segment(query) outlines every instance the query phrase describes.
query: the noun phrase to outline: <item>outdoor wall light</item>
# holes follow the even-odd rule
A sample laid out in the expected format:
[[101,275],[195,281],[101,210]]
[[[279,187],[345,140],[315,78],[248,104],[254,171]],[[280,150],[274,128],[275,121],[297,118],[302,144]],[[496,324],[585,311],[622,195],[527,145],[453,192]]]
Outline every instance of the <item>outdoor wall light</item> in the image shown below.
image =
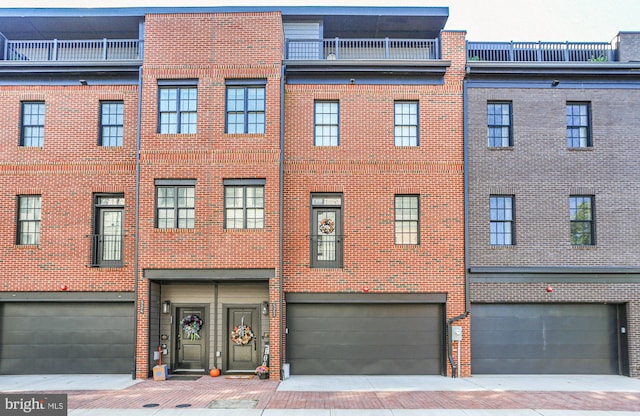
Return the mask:
[[262,314],[264,315],[268,315],[269,311],[269,306],[268,302],[264,301],[263,303],[262,301]]
[[80,84],[84,86],[87,86],[88,84],[88,83],[85,79],[81,79],[80,81],[79,79]]
[[557,87],[559,85],[560,81],[556,79],[557,80],[553,80],[551,84],[552,87]]
[[165,314],[169,314],[171,311],[171,302],[168,300],[167,300],[163,302],[162,307],[162,313]]

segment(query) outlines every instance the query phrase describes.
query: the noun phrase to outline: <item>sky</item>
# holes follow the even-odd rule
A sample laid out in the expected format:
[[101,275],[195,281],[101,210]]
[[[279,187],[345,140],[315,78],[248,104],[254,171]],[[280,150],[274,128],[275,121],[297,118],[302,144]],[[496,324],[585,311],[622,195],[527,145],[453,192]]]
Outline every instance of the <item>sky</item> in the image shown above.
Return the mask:
[[245,6],[304,6],[421,7],[428,6],[449,8],[449,17],[445,29],[452,30],[467,30],[467,40],[478,41],[546,41],[611,42],[620,31],[640,31],[640,0],[439,0],[243,0],[231,3],[219,0],[22,0],[1,0],[0,8],[111,7],[170,7],[187,6],[208,7]]

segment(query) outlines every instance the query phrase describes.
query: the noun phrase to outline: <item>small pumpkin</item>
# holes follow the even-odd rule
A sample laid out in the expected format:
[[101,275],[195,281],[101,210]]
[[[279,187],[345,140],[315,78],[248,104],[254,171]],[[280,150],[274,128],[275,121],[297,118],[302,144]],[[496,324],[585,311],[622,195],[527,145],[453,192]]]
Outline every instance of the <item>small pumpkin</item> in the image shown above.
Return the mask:
[[216,377],[220,376],[221,373],[220,369],[214,368],[210,370],[210,373],[209,373],[211,377]]

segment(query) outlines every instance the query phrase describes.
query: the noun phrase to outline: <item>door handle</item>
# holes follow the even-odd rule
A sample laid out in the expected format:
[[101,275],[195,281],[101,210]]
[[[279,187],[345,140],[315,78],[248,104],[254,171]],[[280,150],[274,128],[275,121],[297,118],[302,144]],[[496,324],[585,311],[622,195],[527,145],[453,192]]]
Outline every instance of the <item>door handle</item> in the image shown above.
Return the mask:
[[180,350],[181,348],[181,338],[178,334],[177,341],[177,349]]
[[257,351],[257,341],[254,337],[254,351]]

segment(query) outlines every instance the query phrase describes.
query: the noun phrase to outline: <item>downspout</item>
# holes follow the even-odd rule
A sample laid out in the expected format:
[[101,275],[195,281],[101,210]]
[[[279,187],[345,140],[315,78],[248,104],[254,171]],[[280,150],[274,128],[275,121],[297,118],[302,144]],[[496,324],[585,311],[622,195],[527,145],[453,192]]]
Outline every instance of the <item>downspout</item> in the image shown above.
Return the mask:
[[[465,309],[465,313],[452,318],[447,321],[447,338],[448,356],[452,369],[452,378],[457,377],[457,370],[459,363],[456,363],[453,356],[450,327],[455,322],[466,318],[470,312],[470,290],[468,282],[467,268],[468,250],[468,124],[467,91],[467,82],[465,78],[463,81],[463,169],[464,193],[464,263]],[[467,336],[470,341],[470,333]],[[458,343],[458,349],[461,347]]]
[[286,325],[283,321],[283,310],[284,302],[283,298],[284,294],[283,287],[283,242],[284,234],[283,227],[284,221],[283,217],[284,203],[284,128],[285,124],[284,119],[284,102],[286,65],[284,63],[281,65],[280,94],[280,143],[279,176],[279,254],[279,299],[280,339],[280,362],[280,379],[282,380],[284,376],[283,366],[284,364],[284,356],[285,330]]
[[134,285],[134,293],[137,304],[134,313],[134,343],[135,347],[133,361],[133,379],[136,380],[137,368],[137,354],[138,332],[138,316],[141,306],[138,299],[139,286],[138,282],[139,278],[139,223],[140,201],[140,185],[141,169],[140,160],[141,138],[142,80],[142,66],[139,67],[138,82],[137,128],[136,149],[136,166],[135,199],[135,224],[134,228],[135,232],[134,272],[135,276]]

